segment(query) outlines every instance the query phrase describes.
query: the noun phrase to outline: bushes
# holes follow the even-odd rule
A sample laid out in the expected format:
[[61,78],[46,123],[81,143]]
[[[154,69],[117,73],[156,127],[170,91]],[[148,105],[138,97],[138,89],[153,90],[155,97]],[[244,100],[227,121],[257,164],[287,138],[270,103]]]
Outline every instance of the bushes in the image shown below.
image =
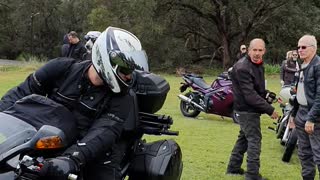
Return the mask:
[[265,74],[268,75],[272,75],[279,74],[280,72],[280,65],[265,64],[264,67],[265,65]]

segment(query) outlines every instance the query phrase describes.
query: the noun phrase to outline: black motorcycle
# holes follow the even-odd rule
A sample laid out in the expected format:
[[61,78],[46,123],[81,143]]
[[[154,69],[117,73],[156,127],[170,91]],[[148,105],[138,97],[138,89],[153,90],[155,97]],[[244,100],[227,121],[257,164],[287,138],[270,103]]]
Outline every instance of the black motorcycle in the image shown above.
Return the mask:
[[[72,114],[63,106],[45,97],[37,95],[30,95],[16,102],[14,106],[10,109],[0,113],[0,179],[11,180],[15,179],[30,180],[34,180],[38,179],[38,173],[42,166],[42,162],[47,158],[58,157],[74,140],[73,133],[73,127],[75,127]],[[183,167],[181,150],[178,144],[173,140],[161,140],[147,143],[142,138],[144,134],[159,135],[178,135],[178,131],[169,131],[170,127],[173,123],[172,117],[168,116],[155,114],[163,105],[170,87],[166,80],[154,74],[136,71],[137,82],[130,93],[134,98],[134,107],[129,113],[131,118],[126,121],[124,131],[119,142],[125,144],[122,154],[124,154],[121,164],[122,179],[128,178],[132,180],[142,179],[149,180],[157,179],[176,180],[180,179]],[[68,180],[82,180],[81,171],[76,174],[69,174]],[[51,112],[45,114],[42,112]]]
[[298,141],[296,130],[295,128],[290,128],[289,125],[289,119],[292,111],[294,98],[296,98],[295,92],[293,92],[292,87],[283,87],[281,91],[280,92],[280,97],[278,101],[282,110],[283,116],[279,118],[277,123],[275,123],[276,125],[276,130],[275,128],[277,138],[280,139],[280,144],[284,146],[285,148],[282,158],[282,161],[287,162],[289,162],[295,149],[297,145],[297,139]]

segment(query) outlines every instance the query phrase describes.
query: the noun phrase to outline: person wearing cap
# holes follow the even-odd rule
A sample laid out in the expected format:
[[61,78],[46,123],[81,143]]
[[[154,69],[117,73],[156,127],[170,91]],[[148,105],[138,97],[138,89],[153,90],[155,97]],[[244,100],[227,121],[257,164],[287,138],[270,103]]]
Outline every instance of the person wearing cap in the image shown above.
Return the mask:
[[247,54],[247,49],[246,45],[242,44],[240,47],[240,50],[237,56],[237,60],[241,59],[243,57]]
[[93,59],[92,58],[92,49],[93,45],[98,37],[100,36],[101,32],[97,31],[90,31],[84,36],[85,42],[86,40],[85,46],[86,50],[87,50],[85,54],[83,55],[85,56],[84,59],[89,60]]

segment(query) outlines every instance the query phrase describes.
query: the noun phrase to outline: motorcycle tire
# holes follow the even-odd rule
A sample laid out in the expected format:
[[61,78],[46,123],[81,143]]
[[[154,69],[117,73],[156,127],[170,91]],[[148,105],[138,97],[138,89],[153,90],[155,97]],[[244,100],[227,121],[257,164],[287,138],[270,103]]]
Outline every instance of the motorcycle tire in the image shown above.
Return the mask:
[[[283,116],[278,124],[276,131],[276,138],[278,139],[282,139],[283,136],[287,125],[288,118],[287,116]],[[282,145],[284,145],[283,143]]]
[[[188,103],[181,100],[180,103],[180,110],[183,115],[187,117],[195,117],[199,115],[201,111],[197,110],[194,106]],[[184,95],[192,100],[195,95],[195,94],[191,92],[189,92]],[[194,102],[198,103],[197,101]]]
[[289,135],[289,137],[285,147],[285,149],[282,159],[283,162],[289,162],[291,158],[295,148],[297,144],[297,136],[295,128],[293,129],[292,129]]
[[236,113],[234,111],[232,112],[232,116],[231,116],[233,121],[235,124],[239,124],[239,119]]

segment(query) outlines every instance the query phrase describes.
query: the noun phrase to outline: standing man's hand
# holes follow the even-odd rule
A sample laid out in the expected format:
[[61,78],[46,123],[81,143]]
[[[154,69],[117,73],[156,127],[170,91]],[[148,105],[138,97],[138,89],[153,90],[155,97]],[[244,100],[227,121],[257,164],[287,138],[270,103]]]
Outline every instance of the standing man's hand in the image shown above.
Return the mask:
[[284,85],[284,81],[282,80],[281,79],[280,83],[283,88]]
[[314,123],[309,121],[306,121],[305,126],[305,130],[308,134],[312,134],[314,131]]
[[274,110],[271,116],[270,117],[275,120],[277,120],[279,118],[278,113]]

